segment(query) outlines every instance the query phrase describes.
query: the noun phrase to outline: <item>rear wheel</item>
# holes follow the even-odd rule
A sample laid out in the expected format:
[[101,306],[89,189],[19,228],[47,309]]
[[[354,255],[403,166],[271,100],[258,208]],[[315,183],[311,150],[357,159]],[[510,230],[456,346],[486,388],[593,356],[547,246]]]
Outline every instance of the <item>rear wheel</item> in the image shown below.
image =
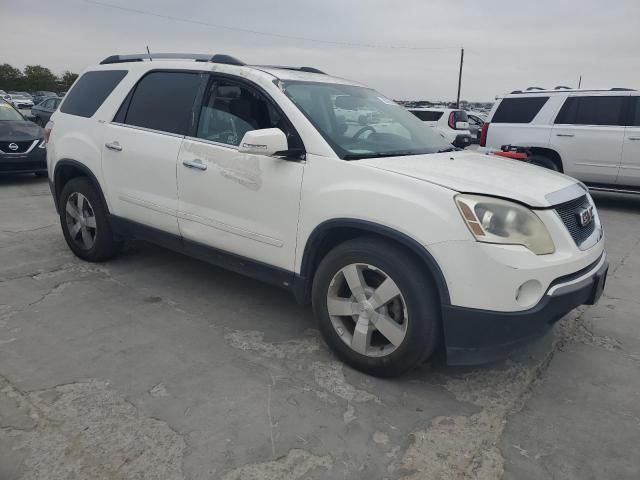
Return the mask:
[[75,255],[84,260],[94,262],[100,262],[111,258],[117,254],[121,244],[115,240],[109,220],[106,208],[92,183],[85,177],[79,177],[71,180],[63,187],[59,203],[61,225],[66,242]]
[[350,241],[338,246],[323,259],[314,277],[313,290],[313,308],[321,331],[327,343],[341,359],[358,370],[377,376],[391,376],[400,374],[426,359],[435,351],[439,337],[440,315],[435,289],[429,277],[413,257],[395,244],[377,239],[365,238]]
[[539,166],[555,171],[559,171],[559,168],[556,162],[549,158],[541,155],[533,155],[527,158],[527,162],[531,164]]

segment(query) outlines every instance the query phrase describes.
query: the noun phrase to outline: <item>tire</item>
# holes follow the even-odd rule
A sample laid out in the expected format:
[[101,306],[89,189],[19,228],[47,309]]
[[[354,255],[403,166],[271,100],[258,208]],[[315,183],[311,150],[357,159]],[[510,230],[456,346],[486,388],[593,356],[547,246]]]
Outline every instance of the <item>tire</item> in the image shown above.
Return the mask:
[[[313,280],[312,295],[313,310],[321,332],[326,342],[339,358],[352,367],[370,375],[385,377],[400,375],[430,357],[437,348],[440,338],[440,307],[436,289],[429,275],[415,258],[396,244],[383,240],[365,237],[344,242],[326,255],[318,267]],[[388,302],[377,308],[373,292],[384,282],[389,285],[389,278],[399,292]],[[362,279],[366,285],[365,300],[357,301],[346,277]],[[357,334],[356,328],[361,322],[366,333]],[[349,307],[354,314],[343,315],[344,311],[349,312]],[[391,343],[382,331],[396,342]],[[377,325],[385,328],[374,327],[369,334],[371,325]],[[396,323],[389,332],[390,322]],[[389,286],[388,291],[397,291]],[[386,318],[386,322],[381,323],[381,318]],[[354,268],[358,275],[353,277]]]
[[[108,216],[107,209],[91,181],[85,177],[77,177],[72,179],[64,185],[59,199],[60,221],[65,239],[69,247],[75,255],[84,260],[91,262],[101,262],[112,258],[120,251],[121,243],[115,240],[111,225]],[[80,224],[79,230],[73,232],[72,230],[76,224]],[[84,217],[83,221],[78,220],[79,216]]]
[[555,171],[559,171],[559,167],[554,161],[547,157],[540,155],[531,155],[527,160],[528,163],[535,165]]

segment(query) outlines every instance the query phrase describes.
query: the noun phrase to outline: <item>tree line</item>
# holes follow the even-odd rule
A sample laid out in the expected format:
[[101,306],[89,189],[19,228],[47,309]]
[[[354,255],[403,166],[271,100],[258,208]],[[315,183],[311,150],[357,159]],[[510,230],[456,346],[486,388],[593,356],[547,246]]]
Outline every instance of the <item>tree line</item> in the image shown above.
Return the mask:
[[52,91],[58,93],[63,91],[67,91],[79,74],[68,71],[63,72],[60,76],[55,75],[50,69],[39,65],[28,65],[22,70],[16,68],[9,64],[5,63],[0,66],[0,89],[6,91],[24,91],[28,92],[41,91]]

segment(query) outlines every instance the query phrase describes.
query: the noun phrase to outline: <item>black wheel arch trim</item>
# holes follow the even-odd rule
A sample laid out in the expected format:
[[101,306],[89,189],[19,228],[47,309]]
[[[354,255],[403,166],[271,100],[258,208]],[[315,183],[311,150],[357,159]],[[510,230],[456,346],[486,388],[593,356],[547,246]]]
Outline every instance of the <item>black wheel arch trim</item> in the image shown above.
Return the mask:
[[96,189],[108,213],[109,213],[108,204],[105,197],[99,182],[92,170],[84,164],[75,160],[66,158],[58,161],[55,166],[53,174],[53,182],[50,178],[50,187],[53,196],[56,209],[59,214],[59,204],[58,206],[59,197],[62,191],[63,185],[58,181],[61,170],[61,168],[67,166],[75,168],[83,172],[84,175],[88,177]]
[[424,246],[409,236],[392,228],[377,223],[364,220],[347,218],[339,218],[326,221],[318,225],[309,236],[305,245],[300,271],[294,281],[293,291],[298,301],[305,304],[310,297],[310,292],[312,281],[312,270],[320,261],[316,257],[319,244],[334,230],[345,228],[360,230],[366,233],[376,234],[394,241],[406,247],[420,258],[435,282],[441,304],[450,305],[450,296],[445,277],[436,260]]

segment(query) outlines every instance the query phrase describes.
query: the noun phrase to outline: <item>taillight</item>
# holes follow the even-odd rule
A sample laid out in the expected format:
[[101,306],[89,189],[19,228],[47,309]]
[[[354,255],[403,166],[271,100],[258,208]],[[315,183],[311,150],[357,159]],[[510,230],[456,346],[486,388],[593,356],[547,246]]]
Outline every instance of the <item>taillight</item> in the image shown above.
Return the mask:
[[482,147],[486,147],[487,136],[488,134],[488,130],[490,123],[486,122],[482,124],[480,139],[480,146]]
[[54,122],[53,121],[49,121],[46,125],[44,129],[44,133],[45,143],[48,143],[50,138],[51,132],[54,126]]
[[456,128],[455,112],[450,112],[450,114],[448,120],[448,124],[450,128],[455,130]]

